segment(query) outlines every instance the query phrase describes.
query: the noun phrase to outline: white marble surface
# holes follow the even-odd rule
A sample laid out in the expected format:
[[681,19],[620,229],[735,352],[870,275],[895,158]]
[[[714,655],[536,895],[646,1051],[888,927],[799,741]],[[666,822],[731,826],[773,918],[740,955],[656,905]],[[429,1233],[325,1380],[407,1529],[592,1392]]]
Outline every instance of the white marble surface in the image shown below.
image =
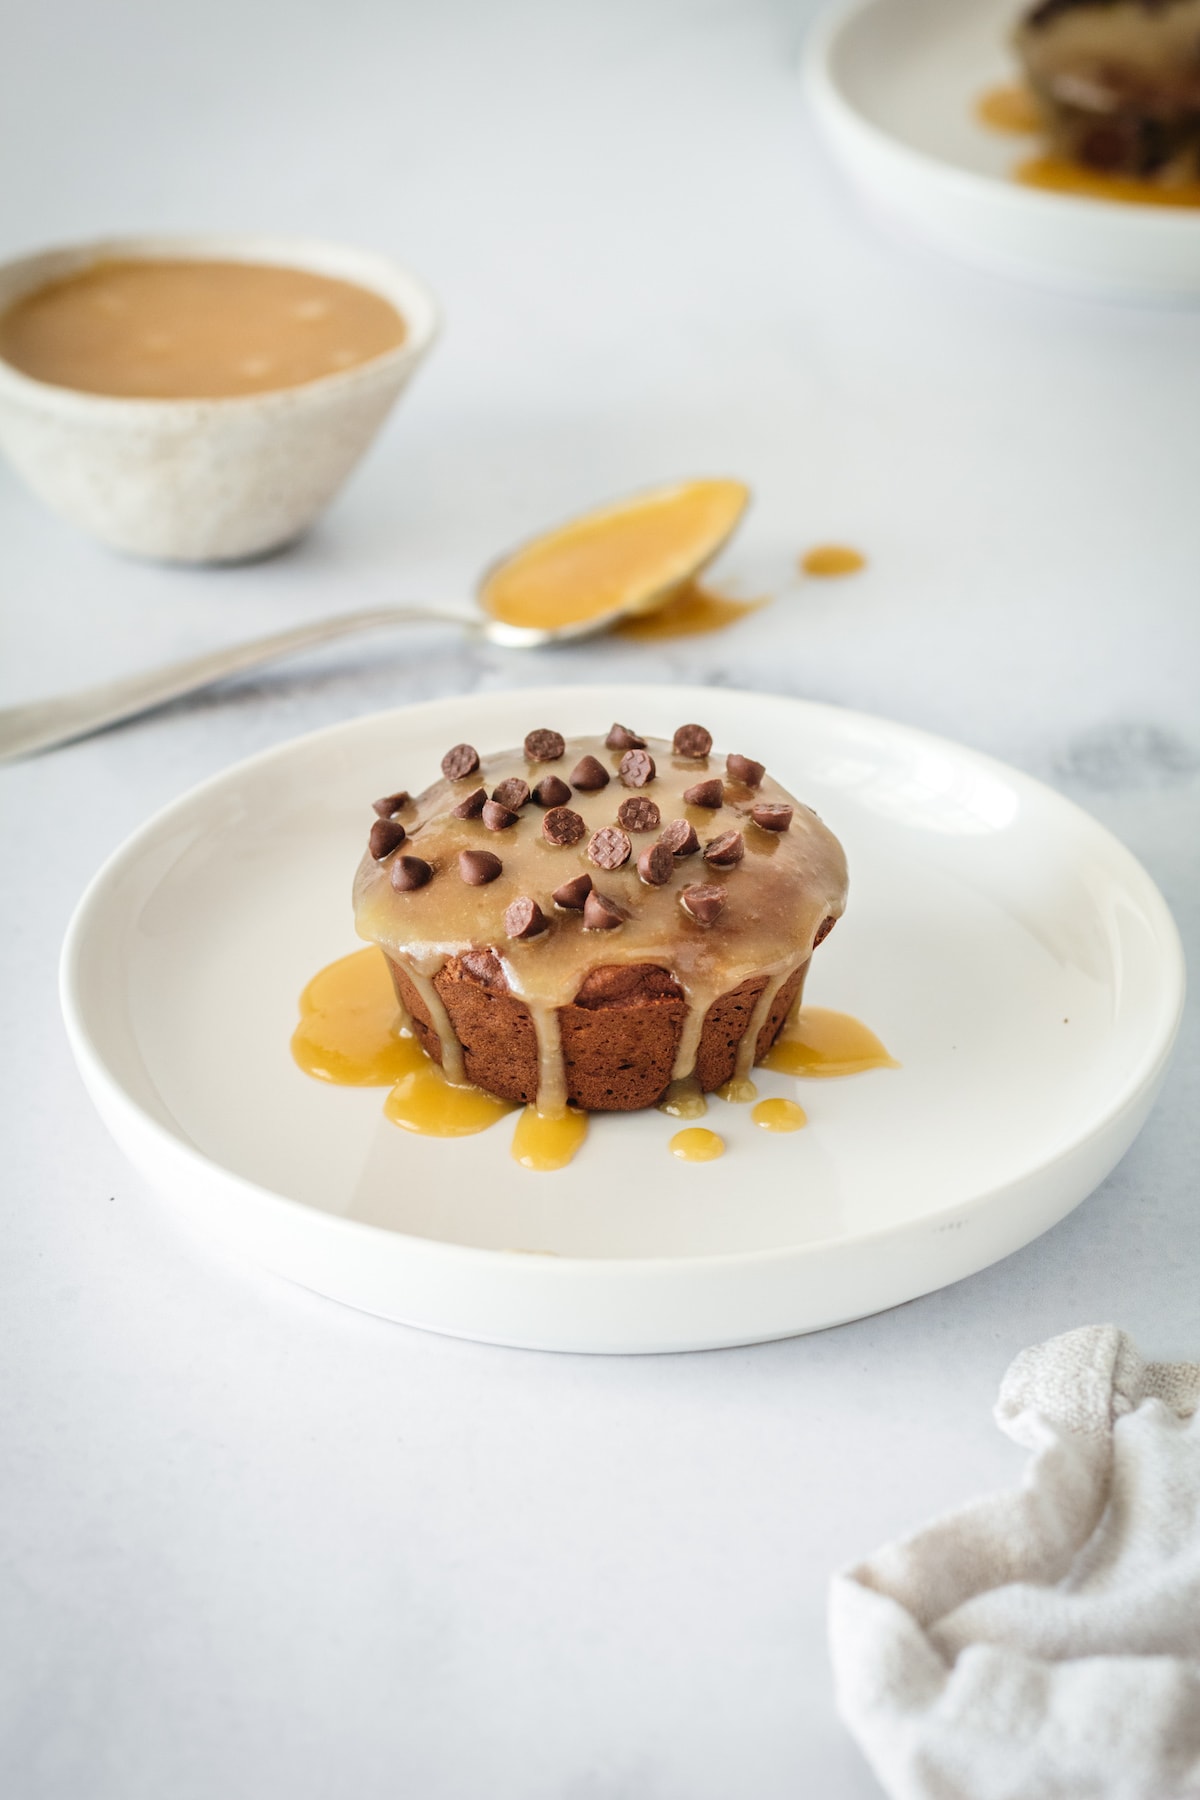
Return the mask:
[[[1084,1322],[1115,1319],[1160,1358],[1198,1353],[1194,1016],[1151,1124],[1105,1187],[1045,1240],[959,1287],[850,1328],[760,1349],[657,1360],[557,1359],[442,1341],[339,1310],[187,1240],[102,1134],[73,1074],[56,1012],[54,960],[71,905],[100,858],[152,810],[201,777],[308,728],[406,698],[567,678],[696,679],[812,695],[930,726],[1010,759],[1089,806],[1148,864],[1196,946],[1200,753],[1195,456],[1200,315],[1088,304],[983,278],[894,239],[860,214],[810,137],[795,77],[805,11],[766,0],[399,4],[51,0],[12,18],[0,71],[1,254],[108,229],[228,227],[328,234],[404,257],[444,298],[449,330],[368,463],[317,533],[286,558],[220,573],[119,562],[48,517],[0,470],[1,701],[17,700],[371,599],[460,595],[495,549],[593,499],[686,470],[730,470],[753,482],[758,502],[726,572],[778,602],[736,632],[655,650],[607,644],[538,659],[470,649],[437,630],[352,644],[1,775],[6,1020],[0,1316],[0,1790],[26,1800],[421,1794],[432,1800],[866,1799],[880,1791],[832,1713],[822,1617],[829,1570],[942,1508],[1016,1475],[1019,1459],[988,1418],[999,1375],[1020,1346]],[[831,536],[862,545],[872,568],[855,582],[797,585],[788,576],[797,550]]]

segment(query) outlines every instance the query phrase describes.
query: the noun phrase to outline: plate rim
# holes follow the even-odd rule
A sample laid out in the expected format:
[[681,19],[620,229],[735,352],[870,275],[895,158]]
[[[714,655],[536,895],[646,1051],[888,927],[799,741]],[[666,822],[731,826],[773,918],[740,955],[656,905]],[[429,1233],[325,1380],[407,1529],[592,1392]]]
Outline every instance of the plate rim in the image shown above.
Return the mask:
[[[1161,953],[1163,1017],[1146,1053],[1103,1114],[1065,1144],[1007,1179],[914,1220],[910,1218],[852,1234],[744,1250],[629,1257],[559,1254],[524,1259],[538,1265],[538,1279],[565,1279],[584,1270],[593,1278],[656,1271],[761,1266],[783,1261],[805,1261],[851,1245],[876,1246],[919,1226],[932,1230],[949,1217],[965,1219],[1014,1186],[1043,1176],[1141,1106],[1163,1077],[1179,1033],[1186,995],[1186,963],[1177,924],[1154,878],[1120,839],[1076,802],[1018,768],[962,742],[878,714],[774,692],[721,687],[721,698],[754,705],[769,701],[901,737],[959,757],[1064,809],[1105,842],[1153,914]],[[78,990],[80,961],[92,920],[112,881],[137,860],[146,842],[201,798],[238,775],[267,768],[298,750],[459,705],[465,696],[457,694],[362,714],[295,736],[232,763],[195,784],[157,810],[113,849],[88,881],[70,916],[59,960],[59,1000],[70,1049],[94,1105],[96,1087],[168,1156],[235,1184],[241,1196],[317,1225],[462,1264],[465,1259],[485,1269],[511,1260],[511,1249],[450,1242],[330,1212],[255,1181],[213,1158],[150,1115],[112,1071],[91,1036]],[[683,706],[702,705],[713,690],[706,686],[624,682],[487,690],[487,698],[548,704],[605,700],[605,708],[640,690],[670,696]]]

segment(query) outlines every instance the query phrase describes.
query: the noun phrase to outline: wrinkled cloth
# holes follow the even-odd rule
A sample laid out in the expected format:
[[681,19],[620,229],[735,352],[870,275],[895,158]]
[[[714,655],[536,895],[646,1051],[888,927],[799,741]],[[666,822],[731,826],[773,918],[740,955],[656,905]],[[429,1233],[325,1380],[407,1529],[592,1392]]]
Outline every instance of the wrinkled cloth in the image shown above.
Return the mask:
[[1033,1453],[1019,1490],[981,1498],[838,1575],[832,1585],[829,1628],[840,1712],[892,1800],[1186,1800],[1200,1791],[1200,1364],[1145,1364],[1131,1340],[1111,1325],[1079,1329],[1021,1353],[1004,1378],[994,1415],[1002,1429]]

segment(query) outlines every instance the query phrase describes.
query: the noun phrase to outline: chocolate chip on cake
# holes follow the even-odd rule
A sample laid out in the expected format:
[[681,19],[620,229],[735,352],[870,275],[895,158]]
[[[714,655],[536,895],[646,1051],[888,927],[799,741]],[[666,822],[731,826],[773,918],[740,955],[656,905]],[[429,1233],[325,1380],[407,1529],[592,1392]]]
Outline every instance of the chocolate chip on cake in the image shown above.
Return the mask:
[[689,856],[697,852],[700,847],[698,836],[693,825],[687,820],[679,819],[672,822],[665,827],[659,840],[671,853],[673,857],[678,858]]
[[683,798],[686,804],[717,810],[724,804],[723,783],[717,778],[711,778],[695,784],[684,791]]
[[623,831],[616,827],[606,826],[594,833],[587,846],[588,859],[605,871],[614,871],[623,865],[630,857],[632,848],[629,839]]
[[823,942],[832,930],[837,921],[834,917],[826,917],[822,922],[815,935],[813,943],[814,949]]
[[581,791],[593,791],[601,789],[607,785],[610,779],[609,773],[595,757],[589,754],[583,757],[572,772],[570,778],[572,786]]
[[606,747],[612,750],[644,749],[646,741],[624,725],[614,722],[605,741]]
[[404,842],[407,834],[404,826],[395,820],[381,818],[372,825],[369,836],[369,848],[371,856],[378,861],[387,856]]
[[630,797],[622,802],[618,809],[617,815],[620,825],[628,831],[641,832],[657,830],[661,822],[660,809],[654,801],[644,796],[639,795]]
[[540,806],[545,808],[564,806],[571,798],[571,788],[558,776],[552,774],[544,777],[537,783],[532,792],[532,799]]
[[704,925],[712,924],[723,909],[726,899],[726,890],[718,885],[698,884],[682,889],[679,896],[681,906],[697,922]]
[[397,858],[393,863],[390,870],[390,879],[392,888],[401,892],[412,891],[423,887],[432,879],[433,870],[430,864],[417,856],[405,855]]
[[586,899],[583,910],[583,929],[588,930],[611,930],[623,924],[626,915],[615,902],[593,889]]
[[565,910],[582,911],[588,896],[592,890],[592,880],[589,874],[583,873],[565,883],[553,891],[552,898],[555,905]]
[[739,830],[730,830],[707,842],[704,847],[704,859],[716,867],[732,867],[743,858],[745,846],[742,834]]
[[382,819],[388,819],[408,805],[411,795],[405,790],[401,790],[393,794],[376,800],[372,804],[373,810]]
[[568,847],[579,843],[586,833],[587,828],[584,820],[578,813],[565,806],[557,806],[546,812],[542,822],[542,835],[547,842],[558,847]]
[[765,774],[765,766],[749,758],[737,753],[731,753],[726,760],[726,768],[730,779],[751,788],[757,788],[761,783]]
[[789,829],[793,815],[793,807],[784,804],[772,803],[761,803],[751,808],[750,817],[762,829],[773,832],[784,832]]
[[464,743],[455,746],[444,755],[441,761],[442,772],[446,779],[452,781],[461,779],[475,772],[479,766],[479,754],[473,746]]
[[527,940],[538,935],[546,930],[548,922],[538,903],[530,897],[522,896],[510,903],[505,912],[505,930],[510,939]]
[[518,822],[518,814],[500,802],[489,800],[482,806],[482,817],[484,825],[491,831],[501,831],[509,828]]
[[622,757],[619,767],[619,776],[625,786],[639,789],[655,779],[656,767],[653,759],[644,748],[629,749]]
[[493,881],[501,874],[503,867],[501,859],[493,853],[483,850],[466,850],[460,853],[458,861],[460,874],[463,881],[472,886],[485,885]]
[[493,791],[492,800],[513,812],[518,812],[530,799],[530,791],[526,782],[518,777],[512,777],[501,782]]
[[481,787],[474,790],[452,809],[451,816],[464,819],[478,817],[487,801],[488,797],[485,788]]
[[697,724],[685,724],[677,729],[674,735],[673,746],[674,753],[678,756],[692,760],[702,759],[708,756],[712,747],[712,736],[708,730]]
[[674,858],[671,852],[661,841],[642,850],[638,858],[637,865],[638,875],[643,882],[651,886],[665,885],[670,879],[674,868]]
[[541,728],[528,733],[524,741],[524,749],[527,760],[539,762],[549,762],[557,760],[563,756],[565,749],[564,739],[560,733],[549,729]]

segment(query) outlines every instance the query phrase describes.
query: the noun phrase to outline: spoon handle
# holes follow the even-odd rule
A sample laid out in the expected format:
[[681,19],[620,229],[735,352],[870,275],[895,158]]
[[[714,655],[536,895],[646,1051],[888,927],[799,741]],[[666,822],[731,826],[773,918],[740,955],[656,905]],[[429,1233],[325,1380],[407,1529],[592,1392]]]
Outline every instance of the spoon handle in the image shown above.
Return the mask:
[[211,685],[234,674],[356,632],[415,622],[425,622],[473,626],[475,621],[465,614],[412,606],[366,610],[316,620],[276,633],[62,696],[0,710],[0,762],[13,760],[81,738]]

